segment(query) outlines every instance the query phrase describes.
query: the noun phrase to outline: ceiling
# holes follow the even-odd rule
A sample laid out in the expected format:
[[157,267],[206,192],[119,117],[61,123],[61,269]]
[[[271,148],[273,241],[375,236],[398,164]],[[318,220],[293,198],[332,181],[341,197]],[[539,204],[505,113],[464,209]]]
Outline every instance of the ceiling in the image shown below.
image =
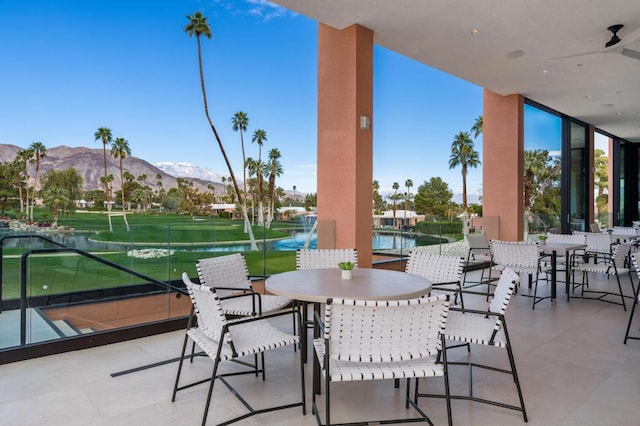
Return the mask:
[[[640,51],[640,3],[636,0],[508,0],[398,0],[272,0],[273,2],[340,30],[356,23],[373,30],[376,44],[502,95],[519,94],[560,112],[575,117],[604,131],[632,142],[640,142],[640,53],[636,59],[621,54],[623,43],[625,48]],[[606,29],[613,24],[624,24],[618,35],[623,41],[606,52],[559,59],[551,59],[602,49],[613,34]]]

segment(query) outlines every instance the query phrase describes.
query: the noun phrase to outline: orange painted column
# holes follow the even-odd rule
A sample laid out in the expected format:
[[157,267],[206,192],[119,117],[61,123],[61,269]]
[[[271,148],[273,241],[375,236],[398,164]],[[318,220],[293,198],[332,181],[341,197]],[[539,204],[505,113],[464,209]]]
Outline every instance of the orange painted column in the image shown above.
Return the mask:
[[361,117],[366,116],[372,121],[373,103],[373,31],[355,24],[342,30],[318,23],[318,101],[317,192],[318,248],[354,248],[358,249],[359,267],[370,267],[372,263],[372,207],[373,151],[372,125],[367,129],[361,128]]
[[499,218],[499,235],[490,235],[489,238],[498,238],[502,240],[513,241],[522,240],[524,231],[524,200],[524,139],[523,135],[524,99],[521,95],[502,96],[484,89],[483,120],[483,218]]

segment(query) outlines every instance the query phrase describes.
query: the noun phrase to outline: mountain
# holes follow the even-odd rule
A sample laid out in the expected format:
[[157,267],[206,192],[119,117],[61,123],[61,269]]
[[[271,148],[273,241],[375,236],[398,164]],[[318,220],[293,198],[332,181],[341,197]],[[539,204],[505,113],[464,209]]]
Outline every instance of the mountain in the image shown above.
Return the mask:
[[[104,173],[104,162],[103,149],[94,149],[82,147],[75,147],[60,146],[47,149],[46,156],[41,159],[39,175],[42,175],[51,169],[60,170],[75,168],[84,180],[83,190],[103,189],[103,185],[100,180]],[[188,177],[201,192],[208,190],[208,185],[213,185],[215,194],[220,195],[224,194],[224,188],[218,178],[214,181],[196,176],[175,176],[144,160],[133,156],[123,160],[123,170],[127,171],[137,177],[143,175],[147,176],[144,183],[156,190],[158,181],[162,181],[162,187],[167,190],[172,187],[177,187],[177,177]],[[107,172],[114,176],[113,186],[115,191],[120,189],[120,180],[119,161],[109,156],[109,149],[107,155]],[[0,144],[0,162],[12,162],[20,150],[24,149],[14,145]],[[33,178],[34,174],[33,166],[29,165],[29,173]],[[208,170],[197,167],[191,166],[195,169]],[[214,172],[210,172],[212,176],[217,176]],[[157,179],[158,174],[162,179]]]
[[208,168],[201,167],[185,162],[180,162],[176,163],[172,162],[157,162],[159,163],[154,163],[154,165],[171,176],[189,178],[196,178],[204,181],[215,182],[222,182],[222,176]]

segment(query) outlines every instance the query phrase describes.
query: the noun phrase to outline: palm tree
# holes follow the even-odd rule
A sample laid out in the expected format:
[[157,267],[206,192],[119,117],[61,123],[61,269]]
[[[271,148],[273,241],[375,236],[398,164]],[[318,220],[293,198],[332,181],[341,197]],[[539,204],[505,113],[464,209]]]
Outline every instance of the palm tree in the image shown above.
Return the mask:
[[[207,39],[212,37],[211,30],[206,17],[200,12],[195,12],[192,16],[185,15],[189,22],[183,30],[191,37],[196,36],[198,55],[198,59],[200,79],[204,108],[206,117],[222,154],[230,174],[239,202],[241,202],[242,198],[232,167],[220,138],[210,116],[208,106],[203,72],[200,37],[204,35]],[[249,234],[252,250],[258,250],[252,228],[249,226]],[[243,204],[243,214],[245,222],[249,223],[246,209]]]
[[[25,214],[24,209],[27,204],[28,200],[28,189],[27,185],[28,181],[27,164],[31,155],[28,150],[20,150],[17,154],[14,160],[15,166],[14,172],[15,172],[16,185],[17,185],[19,193],[20,209],[20,218],[24,218]],[[23,195],[23,186],[25,186],[25,192],[27,201],[25,202]]]
[[468,226],[467,221],[468,215],[467,192],[466,180],[468,168],[471,167],[476,168],[481,164],[478,153],[474,148],[474,144],[468,132],[461,132],[455,136],[451,146],[451,155],[449,161],[449,168],[452,169],[458,166],[461,166],[463,188],[462,186],[463,206],[463,234],[468,234]]
[[121,182],[121,198],[123,218],[126,228],[129,233],[130,229],[126,216],[125,205],[124,186],[123,160],[131,155],[131,150],[129,144],[127,140],[123,138],[116,138],[111,145],[111,150],[110,155],[115,158],[119,160],[119,167]]
[[400,187],[398,182],[395,182],[392,184],[392,188],[394,191],[393,195],[389,198],[391,198],[393,202],[393,226],[396,227],[396,212],[397,208],[396,203],[398,198],[397,191]]
[[404,225],[406,225],[406,216],[407,210],[411,209],[410,208],[411,193],[410,191],[413,186],[413,182],[410,178],[405,181],[405,187],[407,188],[407,192],[405,194],[405,200],[404,217],[405,221]]
[[477,117],[474,124],[471,129],[471,131],[474,135],[474,139],[477,139],[479,135],[483,133],[483,116],[478,116],[480,117]]
[[53,222],[52,227],[57,229],[57,225],[59,214],[59,209],[67,206],[70,201],[68,191],[64,188],[57,186],[44,190],[42,195],[44,204],[48,207],[52,209],[53,218]]
[[36,198],[37,186],[39,180],[39,176],[40,160],[46,156],[46,147],[40,142],[33,142],[29,148],[33,156],[33,160],[29,160],[35,165],[35,170],[34,183],[32,195],[32,200],[30,212],[30,219],[33,223],[33,210]]
[[296,185],[293,185],[292,190],[293,188],[293,194],[294,204],[296,200],[296,189],[297,189]]
[[263,205],[263,183],[262,170],[261,153],[261,149],[263,145],[267,140],[266,130],[261,129],[255,130],[251,141],[257,143],[259,147],[259,154],[257,162],[257,167],[256,171],[258,191],[258,225],[264,226]]
[[100,127],[94,134],[95,139],[96,141],[100,140],[103,145],[104,175],[104,179],[102,180],[105,186],[105,194],[107,209],[107,214],[110,232],[113,232],[113,228],[111,218],[111,205],[110,198],[111,198],[107,168],[107,156],[106,149],[107,145],[112,143],[112,134],[110,129],[106,127]]
[[256,198],[255,193],[255,189],[254,187],[256,180],[251,177],[256,174],[257,167],[257,163],[252,157],[248,157],[245,162],[245,166],[248,172],[249,186],[249,192],[251,195],[251,213],[252,211],[251,219],[251,223],[254,224],[255,212],[255,202]]
[[[246,177],[246,157],[243,137],[243,133],[247,130],[249,120],[247,114],[241,111],[235,113],[232,119],[233,131],[239,131],[240,135],[243,163],[243,192],[244,196],[242,200],[244,207],[246,211],[247,205],[246,197],[247,192]],[[245,227],[244,232],[247,232],[248,223],[245,221]]]
[[269,178],[268,179],[268,187],[269,213],[269,223],[273,220],[275,207],[275,187],[276,177],[280,177],[283,172],[283,168],[279,160],[281,157],[281,153],[276,147],[270,150],[268,155],[269,161],[267,169]]

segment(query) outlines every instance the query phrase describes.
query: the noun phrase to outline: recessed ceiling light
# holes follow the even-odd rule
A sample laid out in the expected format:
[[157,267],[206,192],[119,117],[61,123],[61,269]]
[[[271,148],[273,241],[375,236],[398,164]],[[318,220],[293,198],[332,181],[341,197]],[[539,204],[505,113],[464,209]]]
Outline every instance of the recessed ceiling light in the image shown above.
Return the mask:
[[470,33],[474,35],[478,34],[479,32],[480,31],[476,28],[474,28],[470,30]]
[[601,105],[604,107],[611,108],[609,107],[614,107],[614,104],[608,103],[606,104]]
[[577,65],[576,63],[576,67],[580,67],[584,65],[582,63],[578,63]]
[[623,92],[620,90],[618,90],[617,89],[616,94],[619,94]]
[[525,51],[521,50],[515,50],[513,51],[507,52],[505,55],[506,58],[511,59],[515,59],[523,56],[524,54],[525,56]]
[[619,116],[623,115],[623,112],[617,112],[616,114]]
[[546,74],[550,71],[546,70],[548,69],[544,69],[542,72]]
[[592,96],[593,95],[586,95],[585,98],[590,99]]

